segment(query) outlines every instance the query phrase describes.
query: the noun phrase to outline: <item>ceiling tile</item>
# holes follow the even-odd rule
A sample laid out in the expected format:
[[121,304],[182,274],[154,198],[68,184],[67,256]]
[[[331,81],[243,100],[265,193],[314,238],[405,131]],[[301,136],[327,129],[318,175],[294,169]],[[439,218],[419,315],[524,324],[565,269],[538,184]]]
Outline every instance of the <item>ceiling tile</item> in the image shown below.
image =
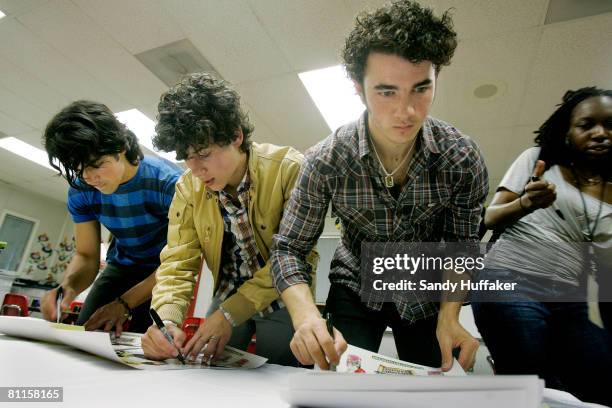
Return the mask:
[[550,116],[566,91],[586,86],[596,86],[612,90],[612,13],[607,13],[602,15],[546,26],[543,32],[538,51],[532,63],[532,70],[526,84],[526,90],[520,115],[520,124],[540,124]]
[[136,54],[154,48],[185,38],[185,35],[178,24],[165,10],[162,6],[163,0],[103,0],[73,0],[86,14],[132,54]]
[[437,15],[449,9],[453,19],[454,26],[460,40],[475,38],[481,39],[507,32],[523,31],[541,25],[544,21],[549,0],[472,0],[468,1],[462,0],[424,0],[423,3],[432,7]]
[[[77,7],[72,3],[66,0],[58,0],[23,16],[20,20],[27,28],[38,35],[95,78],[99,82],[121,96],[127,102],[121,107],[114,106],[114,110],[120,110],[138,107],[142,110],[153,111],[160,94],[166,89],[165,85],[158,79],[135,58]],[[73,33],[80,33],[76,37]]]
[[34,130],[31,127],[24,123],[19,121],[12,117],[0,111],[0,131],[7,135],[12,135],[26,132]]
[[[485,40],[477,39],[461,41],[451,65],[442,69],[439,75],[438,88],[433,110],[434,114],[460,128],[489,128],[514,126],[517,122],[520,108],[522,104],[526,79],[531,68],[531,62],[536,51],[540,33],[539,28],[520,32],[508,33]],[[480,99],[474,96],[474,88],[485,84],[495,84],[498,88],[498,94],[488,99]]]
[[183,0],[179,2],[168,2],[164,4],[166,8],[181,26],[191,41],[200,51],[217,71],[226,79],[234,83],[271,77],[291,70],[290,66],[255,14],[254,14],[246,0],[223,1],[219,0],[202,1],[198,0]]
[[[65,47],[61,46],[57,49],[44,42],[44,32],[41,39],[16,20],[10,20],[5,24],[0,24],[0,59],[5,59],[18,69],[38,79],[57,92],[59,100],[91,99],[101,101],[110,105],[128,105],[125,101],[65,56],[61,50]],[[51,108],[55,110],[56,106]]]
[[273,129],[280,139],[277,144],[294,146],[303,152],[308,148],[331,133],[319,112],[312,102],[301,82],[296,74],[290,74],[267,80],[250,82],[236,85],[237,90],[249,106],[253,106],[254,112]]
[[354,21],[353,14],[347,10],[345,2],[341,0],[274,0],[270,1],[250,0],[250,4],[267,31],[281,50],[291,65],[293,70],[304,71],[339,64],[339,50],[343,44],[345,35],[350,31]]

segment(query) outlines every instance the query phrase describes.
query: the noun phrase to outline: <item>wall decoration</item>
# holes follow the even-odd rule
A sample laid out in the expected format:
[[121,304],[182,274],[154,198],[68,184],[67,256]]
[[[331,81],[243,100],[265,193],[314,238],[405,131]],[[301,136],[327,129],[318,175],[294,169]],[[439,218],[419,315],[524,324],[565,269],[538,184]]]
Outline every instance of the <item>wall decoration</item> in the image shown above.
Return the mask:
[[75,250],[75,238],[73,235],[69,239],[66,235],[64,238],[59,244],[57,250],[57,258],[55,263],[51,269],[49,279],[60,284],[64,273],[74,254]]
[[23,277],[30,280],[39,281],[44,281],[48,280],[49,262],[53,254],[53,246],[49,239],[47,233],[38,234],[37,240],[32,246],[33,251],[29,255],[27,261],[26,268],[24,272]]

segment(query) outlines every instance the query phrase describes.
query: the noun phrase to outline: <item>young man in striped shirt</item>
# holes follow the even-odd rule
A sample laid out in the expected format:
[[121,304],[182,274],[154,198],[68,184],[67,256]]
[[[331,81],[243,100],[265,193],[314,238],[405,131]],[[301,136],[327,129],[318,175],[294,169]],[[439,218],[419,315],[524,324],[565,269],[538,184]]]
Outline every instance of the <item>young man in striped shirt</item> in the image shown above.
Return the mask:
[[[403,242],[477,241],[481,209],[488,191],[488,178],[483,159],[476,144],[449,124],[428,116],[434,97],[438,74],[442,66],[449,64],[457,43],[450,16],[446,14],[438,18],[415,2],[403,0],[359,16],[355,27],[347,39],[343,55],[345,67],[367,109],[358,121],[341,127],[308,152],[275,241],[272,266],[275,283],[291,315],[296,332],[291,344],[293,352],[302,364],[316,364],[326,370],[330,362],[336,364],[347,343],[377,352],[386,327],[392,327],[399,357],[403,360],[451,369],[453,348],[460,348],[459,363],[466,369],[472,367],[478,343],[458,322],[460,302],[435,303],[398,297],[393,302],[383,303],[366,294],[360,274],[361,244],[365,242]],[[331,338],[307,288],[308,279],[303,257],[318,240],[329,203],[342,224],[342,239],[332,261],[329,275],[331,283],[326,308],[333,316],[335,339]]]
[[[61,285],[63,293],[62,310],[66,310],[77,295],[94,283],[85,300],[77,322],[88,330],[102,329],[109,332],[113,328],[120,335],[124,321],[130,319],[130,332],[144,332],[152,322],[148,314],[152,289],[155,283],[155,271],[160,264],[159,254],[166,242],[168,219],[168,210],[174,194],[175,183],[182,172],[181,168],[160,158],[143,155],[135,135],[123,125],[105,105],[89,101],[76,101],[59,112],[48,124],[44,136],[44,143],[51,165],[58,170],[70,185],[68,196],[68,209],[75,224],[76,251],[65,273]],[[107,228],[113,236],[106,258],[107,266],[97,279],[100,263],[101,225]],[[49,320],[57,320],[55,302],[59,289],[53,289],[45,295],[42,302],[43,316]]]

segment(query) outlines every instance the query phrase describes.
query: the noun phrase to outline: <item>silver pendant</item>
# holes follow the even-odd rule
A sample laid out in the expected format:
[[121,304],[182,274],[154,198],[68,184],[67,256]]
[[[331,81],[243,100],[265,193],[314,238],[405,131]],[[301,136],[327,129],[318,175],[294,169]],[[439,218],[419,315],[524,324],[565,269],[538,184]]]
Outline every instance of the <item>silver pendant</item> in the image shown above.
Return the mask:
[[387,175],[386,177],[385,175],[384,182],[386,187],[390,188],[394,186],[394,180],[392,175]]

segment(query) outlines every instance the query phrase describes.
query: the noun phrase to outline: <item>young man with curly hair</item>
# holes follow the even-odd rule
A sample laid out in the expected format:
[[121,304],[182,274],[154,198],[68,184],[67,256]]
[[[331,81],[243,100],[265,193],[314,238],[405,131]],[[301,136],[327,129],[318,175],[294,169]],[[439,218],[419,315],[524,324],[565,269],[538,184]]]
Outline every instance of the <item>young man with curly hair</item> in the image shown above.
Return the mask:
[[[179,157],[184,158],[189,169],[179,180],[169,214],[170,221],[167,245],[162,252],[152,304],[162,319],[168,321],[175,345],[169,344],[157,327],[151,326],[142,340],[143,349],[149,358],[163,359],[177,356],[179,350],[193,359],[204,350],[203,361],[208,364],[227,344],[245,350],[253,335],[257,334],[257,354],[268,358],[271,364],[298,365],[288,345],[294,333],[290,317],[273,284],[270,272],[270,255],[273,235],[278,231],[280,220],[296,180],[303,156],[293,148],[255,143],[250,140],[254,128],[241,108],[239,95],[223,81],[203,73],[190,75],[163,95],[158,106],[159,113],[154,142],[157,148],[168,151],[176,150]],[[212,273],[214,281],[214,297],[208,316],[192,338],[185,344],[185,334],[179,328],[192,297],[196,277],[199,272],[201,255]],[[309,251],[307,273],[310,279],[317,261],[316,253]]]
[[[373,12],[361,14],[346,41],[342,56],[346,69],[367,109],[359,120],[341,127],[308,152],[275,241],[272,268],[275,283],[291,315],[296,332],[290,347],[302,364],[316,364],[325,370],[330,363],[337,364],[348,343],[377,352],[386,327],[392,327],[400,359],[448,370],[452,365],[452,349],[460,348],[459,362],[466,370],[473,365],[478,343],[458,322],[460,302],[437,303],[399,299],[383,304],[368,297],[361,299],[360,259],[362,242],[402,242],[477,241],[481,209],[488,191],[488,178],[483,159],[475,143],[448,124],[429,116],[441,67],[449,64],[457,43],[450,16],[445,12],[440,18],[413,1],[398,1]],[[328,334],[326,323],[315,306],[307,286],[308,278],[304,257],[316,242],[322,229],[329,202],[342,224],[341,241],[332,261],[329,275],[331,285],[325,309],[333,315],[334,338]]]
[[[88,330],[103,329],[107,332],[114,327],[117,334],[121,334],[123,323],[131,316],[130,331],[143,333],[151,324],[149,313],[151,292],[155,282],[155,271],[159,264],[159,253],[166,243],[168,221],[167,214],[174,192],[174,186],[182,171],[178,166],[159,158],[144,156],[135,135],[123,125],[105,105],[95,102],[81,100],[68,105],[48,123],[43,139],[50,163],[69,182],[68,209],[75,223],[76,252],[67,269],[61,284],[63,293],[62,310],[67,310],[72,300],[94,282],[85,300],[77,322]],[[97,279],[100,263],[101,225],[105,226],[114,236],[106,256],[107,266]],[[45,319],[57,320],[56,303],[58,289],[52,289],[43,298],[41,307]]]

